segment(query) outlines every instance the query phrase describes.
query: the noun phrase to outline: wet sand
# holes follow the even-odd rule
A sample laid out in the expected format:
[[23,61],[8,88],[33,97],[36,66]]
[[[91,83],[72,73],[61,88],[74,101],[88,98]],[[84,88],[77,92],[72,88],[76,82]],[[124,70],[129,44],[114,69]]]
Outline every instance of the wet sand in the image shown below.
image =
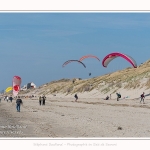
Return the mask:
[[76,99],[66,98],[59,98],[56,97],[52,98],[47,98],[45,106],[39,106],[38,99],[23,99],[23,104],[21,107],[21,112],[17,112],[15,106],[15,99],[12,103],[2,100],[0,104],[0,137],[36,137],[67,138],[74,138],[78,137],[85,138],[90,138],[94,137],[99,138],[104,137],[108,138],[110,137],[114,138],[123,137],[127,138],[129,137],[133,138],[134,137],[140,138],[141,137],[150,137],[150,100],[146,100],[144,104],[140,104],[138,100],[122,100],[118,101],[114,100],[108,100],[108,101],[96,98],[94,99],[81,99],[77,102],[73,101]]

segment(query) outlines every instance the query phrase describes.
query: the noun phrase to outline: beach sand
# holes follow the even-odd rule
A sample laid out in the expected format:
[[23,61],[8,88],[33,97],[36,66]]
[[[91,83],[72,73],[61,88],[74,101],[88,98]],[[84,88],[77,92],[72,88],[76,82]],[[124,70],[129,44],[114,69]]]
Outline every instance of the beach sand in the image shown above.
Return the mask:
[[50,97],[52,98],[47,98],[45,106],[39,106],[38,99],[23,99],[23,104],[21,107],[21,112],[17,112],[15,106],[15,99],[12,103],[2,100],[0,104],[0,137],[32,137],[71,138],[92,138],[94,137],[99,138],[104,137],[108,138],[111,137],[115,138],[122,137],[128,138],[129,137],[133,138],[136,137],[150,137],[150,100],[145,100],[145,104],[140,104],[140,99],[129,100],[131,99],[121,99],[120,101],[116,101],[116,99],[108,100],[107,101],[99,98],[80,98],[76,103],[74,98],[68,98]]

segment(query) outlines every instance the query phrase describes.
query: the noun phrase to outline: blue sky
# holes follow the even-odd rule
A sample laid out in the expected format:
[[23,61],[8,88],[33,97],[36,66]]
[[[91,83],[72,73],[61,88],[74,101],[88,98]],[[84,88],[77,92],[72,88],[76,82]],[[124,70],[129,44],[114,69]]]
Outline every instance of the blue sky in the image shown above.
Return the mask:
[[[64,78],[70,78],[79,77],[84,79],[89,77],[89,72],[91,72],[93,77],[99,76],[120,69],[132,66],[128,62],[121,58],[117,58],[110,63],[107,68],[102,67],[102,59],[108,54],[112,52],[119,52],[127,54],[133,57],[136,61],[138,65],[150,59],[150,13],[101,13],[103,12],[96,13],[92,12],[86,13],[51,13],[53,12],[46,13],[40,12],[42,13],[0,13],[0,57],[1,55],[0,64],[1,71],[0,76],[0,90],[5,89],[12,84],[12,79],[15,74],[22,78],[22,86],[29,82],[33,82],[38,86],[53,80],[58,80]],[[83,61],[86,66],[86,68],[77,63],[70,63],[62,69],[62,64],[69,59],[77,59],[88,54],[96,55],[101,60],[100,62],[95,59],[90,58]]]

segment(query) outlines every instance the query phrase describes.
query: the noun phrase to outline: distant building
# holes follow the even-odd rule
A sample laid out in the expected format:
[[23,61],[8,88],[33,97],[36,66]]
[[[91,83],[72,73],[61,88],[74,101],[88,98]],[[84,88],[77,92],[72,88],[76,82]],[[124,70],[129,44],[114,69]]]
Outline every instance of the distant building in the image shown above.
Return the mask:
[[21,90],[34,89],[36,88],[36,85],[32,82],[30,83],[29,83],[25,85],[21,88]]

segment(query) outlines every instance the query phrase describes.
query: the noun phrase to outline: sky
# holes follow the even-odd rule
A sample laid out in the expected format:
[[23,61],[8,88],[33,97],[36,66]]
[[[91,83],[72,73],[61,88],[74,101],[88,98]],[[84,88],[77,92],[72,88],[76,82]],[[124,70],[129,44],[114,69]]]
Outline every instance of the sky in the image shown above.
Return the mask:
[[[117,58],[110,63],[106,69],[102,65],[102,59],[108,54],[114,52],[118,52],[126,54],[134,58],[138,65],[145,62],[150,59],[150,13],[128,13],[90,12],[81,12],[83,13],[75,12],[68,12],[64,13],[60,12],[50,12],[46,13],[42,12],[37,12],[27,13],[21,12],[23,13],[0,13],[0,65],[1,71],[0,76],[0,90],[5,90],[8,86],[12,86],[12,78],[16,75],[22,78],[21,86],[33,81],[37,86],[64,78],[70,79],[75,78],[80,78],[85,79],[99,76],[129,67],[133,66],[123,58]],[[65,61],[73,59],[78,60],[83,56],[88,54],[95,55],[101,60],[99,61],[93,58],[88,58],[82,61],[86,65],[85,69],[81,64],[74,62],[70,63],[64,67],[61,67]],[[88,76],[90,72],[92,76]]]

